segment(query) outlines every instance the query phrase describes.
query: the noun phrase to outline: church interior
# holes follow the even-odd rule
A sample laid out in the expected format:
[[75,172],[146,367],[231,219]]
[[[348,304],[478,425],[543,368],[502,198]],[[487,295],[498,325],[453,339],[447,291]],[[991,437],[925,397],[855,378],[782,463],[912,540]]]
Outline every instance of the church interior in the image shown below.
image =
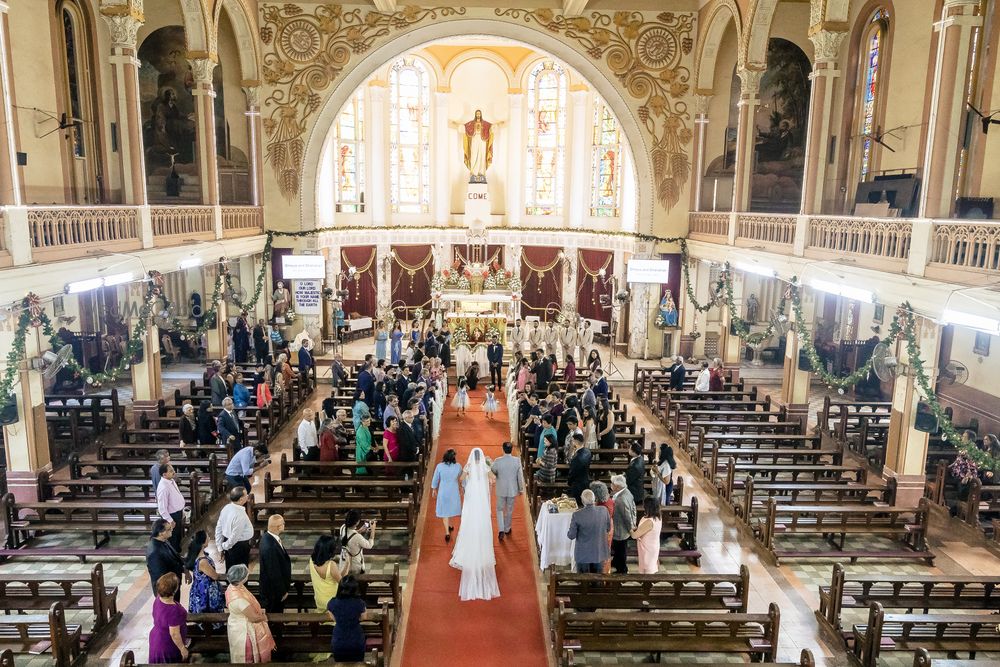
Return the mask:
[[536,0],[523,6],[240,0],[0,0],[0,667],[209,663],[552,667],[638,664],[971,667],[1000,664],[1000,356],[990,352],[1000,329],[1000,3],[996,0],[557,0]]

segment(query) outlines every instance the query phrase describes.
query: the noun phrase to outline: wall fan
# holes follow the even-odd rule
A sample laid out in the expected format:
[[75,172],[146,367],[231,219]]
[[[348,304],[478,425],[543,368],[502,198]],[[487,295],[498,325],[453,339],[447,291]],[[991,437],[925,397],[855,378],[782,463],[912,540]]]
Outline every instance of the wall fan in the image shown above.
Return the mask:
[[45,380],[52,379],[67,363],[73,352],[71,345],[64,345],[56,352],[49,350],[43,353],[41,357],[36,357],[31,360],[31,364],[33,369],[41,372]]
[[965,364],[950,359],[939,371],[939,380],[942,384],[949,385],[960,385],[965,384],[969,377],[969,371]]
[[905,370],[896,357],[885,343],[878,343],[873,350],[872,357],[873,370],[880,381],[888,382],[903,374]]

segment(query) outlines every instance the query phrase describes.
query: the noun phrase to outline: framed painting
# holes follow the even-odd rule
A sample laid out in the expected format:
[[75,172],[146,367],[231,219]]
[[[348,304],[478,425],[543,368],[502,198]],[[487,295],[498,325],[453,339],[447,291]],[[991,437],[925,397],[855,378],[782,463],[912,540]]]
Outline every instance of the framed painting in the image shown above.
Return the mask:
[[884,320],[884,316],[885,306],[880,304],[874,306],[873,324],[883,324]]
[[974,348],[973,350],[974,354],[981,356],[989,356],[990,352],[991,336],[990,334],[983,332],[977,332],[975,336]]

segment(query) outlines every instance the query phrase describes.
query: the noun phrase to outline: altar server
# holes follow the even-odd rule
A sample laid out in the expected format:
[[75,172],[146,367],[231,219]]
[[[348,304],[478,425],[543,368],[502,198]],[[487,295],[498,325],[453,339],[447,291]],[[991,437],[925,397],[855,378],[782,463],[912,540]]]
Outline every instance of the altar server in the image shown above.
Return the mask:
[[536,350],[542,347],[543,343],[543,332],[539,325],[539,321],[536,320],[533,324],[533,326],[529,333],[530,350]]
[[554,355],[556,352],[559,335],[552,321],[549,321],[544,332],[544,341],[546,353],[547,356]]

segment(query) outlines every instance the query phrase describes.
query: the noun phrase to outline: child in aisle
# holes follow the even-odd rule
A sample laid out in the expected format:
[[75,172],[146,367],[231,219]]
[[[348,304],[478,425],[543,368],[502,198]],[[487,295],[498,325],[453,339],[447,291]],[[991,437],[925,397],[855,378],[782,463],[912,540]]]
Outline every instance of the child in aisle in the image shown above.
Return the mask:
[[493,421],[495,412],[498,412],[498,403],[494,393],[495,389],[495,385],[490,385],[487,390],[485,400],[483,404],[483,410],[486,415],[488,420]]
[[465,411],[469,403],[468,388],[467,382],[464,377],[460,377],[459,380],[458,389],[452,403],[453,407],[458,408],[458,416],[465,416]]

